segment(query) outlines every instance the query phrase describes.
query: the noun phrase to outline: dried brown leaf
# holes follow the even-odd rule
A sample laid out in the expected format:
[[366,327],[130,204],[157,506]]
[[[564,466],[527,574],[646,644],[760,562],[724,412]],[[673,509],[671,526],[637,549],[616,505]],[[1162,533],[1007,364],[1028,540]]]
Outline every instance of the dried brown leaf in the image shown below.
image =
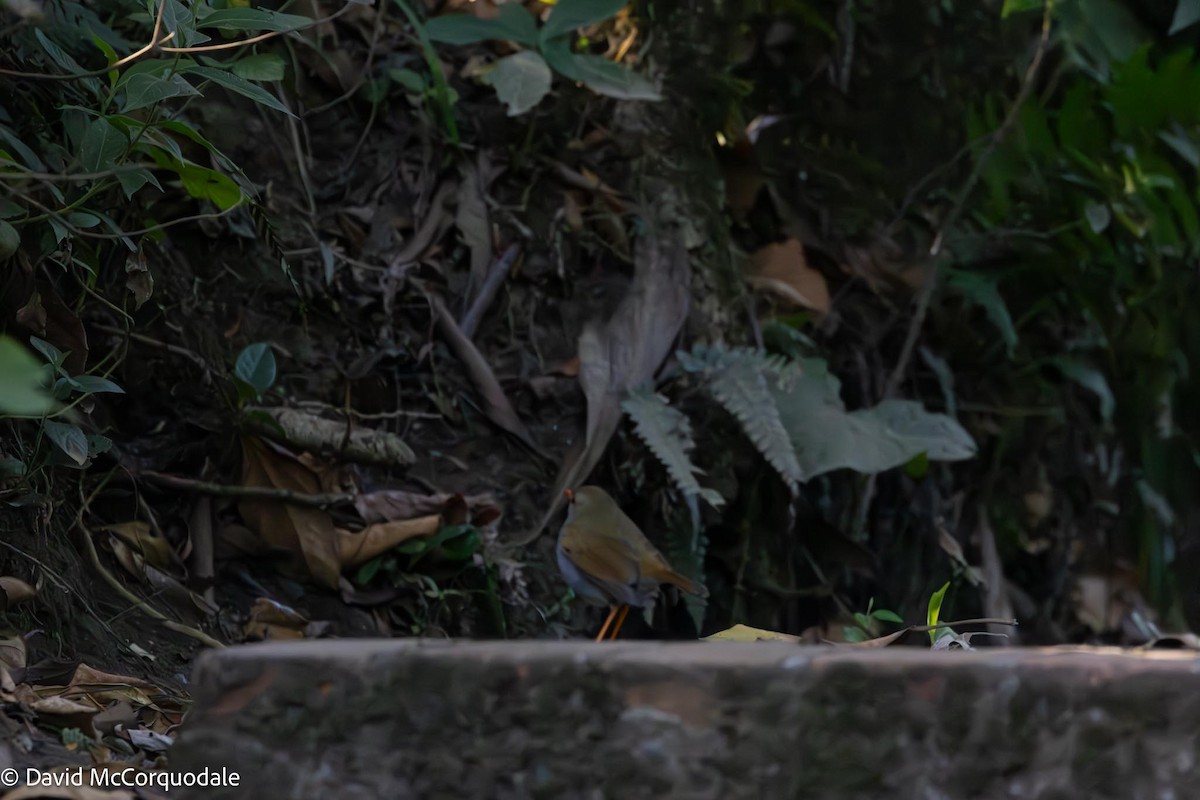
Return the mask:
[[823,275],[808,264],[802,244],[797,240],[792,238],[780,243],[767,245],[754,253],[751,259],[751,270],[747,279],[752,286],[770,291],[790,303],[825,314],[830,311],[830,297],[827,284]]
[[6,611],[13,607],[36,597],[36,590],[26,582],[17,578],[3,575],[0,579],[0,611]]
[[[340,567],[337,546],[337,535],[330,515],[321,509],[307,508],[269,500],[245,499],[238,504],[244,521],[270,545],[290,551],[305,564],[310,574],[319,584],[337,589]],[[314,495],[320,492],[319,480],[312,472],[293,458],[288,458],[269,447],[260,438],[243,437],[243,485],[276,488]]]

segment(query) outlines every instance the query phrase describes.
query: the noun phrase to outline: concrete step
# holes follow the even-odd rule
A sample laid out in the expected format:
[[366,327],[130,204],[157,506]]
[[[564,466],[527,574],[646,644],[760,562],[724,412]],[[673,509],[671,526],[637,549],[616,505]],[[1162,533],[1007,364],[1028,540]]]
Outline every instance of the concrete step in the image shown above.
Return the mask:
[[963,653],[900,648],[873,650],[802,647],[780,643],[431,642],[328,640],[244,646],[204,655],[193,676],[196,705],[170,755],[171,771],[232,770],[241,778],[239,787],[171,790],[172,797],[304,800],[399,798],[655,798],[921,798],[1128,798],[1158,800],[1200,798],[1200,658],[1176,651],[1133,652],[996,649]]

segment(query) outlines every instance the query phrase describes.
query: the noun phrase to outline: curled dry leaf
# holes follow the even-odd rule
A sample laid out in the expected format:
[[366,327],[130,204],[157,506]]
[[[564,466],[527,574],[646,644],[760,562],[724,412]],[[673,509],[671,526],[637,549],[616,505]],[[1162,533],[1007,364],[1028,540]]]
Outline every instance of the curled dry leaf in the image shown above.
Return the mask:
[[410,447],[399,437],[394,434],[355,424],[350,426],[344,421],[329,420],[310,414],[286,408],[250,408],[246,422],[256,432],[301,450],[323,453],[335,453],[341,459],[358,463],[388,466],[407,465],[415,462],[415,455]]
[[292,608],[267,598],[259,597],[251,609],[249,618],[242,629],[247,639],[267,640],[303,639],[305,635],[304,631],[309,622],[307,618]]
[[[319,583],[329,588],[337,588],[340,569],[335,530],[330,514],[320,509],[302,507],[270,500],[244,499],[239,502],[239,509],[244,522],[272,546],[290,551],[306,566],[309,574]],[[320,494],[320,484],[313,472],[293,458],[278,451],[256,437],[243,437],[243,485],[282,489],[305,494]]]
[[830,311],[830,295],[824,276],[808,264],[803,245],[796,239],[792,238],[780,243],[767,245],[753,254],[748,282],[754,287],[770,291],[790,303],[824,314]]
[[17,578],[3,575],[0,579],[0,611],[5,611],[36,596],[36,590],[27,583]]
[[[440,526],[440,513],[430,513],[415,519],[399,520],[384,519],[356,533],[338,528],[328,512],[272,500],[245,499],[238,503],[242,516],[250,529],[257,532],[269,545],[291,553],[318,583],[332,589],[338,589],[340,572],[343,568],[359,565],[409,539],[434,534]],[[277,488],[304,494],[317,494],[321,490],[318,475],[299,460],[255,437],[245,437],[244,442],[243,485]],[[380,510],[388,505],[387,499],[375,498],[360,504],[360,512],[365,508],[377,518]],[[398,494],[390,500],[400,503]]]
[[146,563],[161,569],[167,569],[178,561],[169,543],[164,537],[158,535],[146,521],[133,521],[104,526],[100,529],[115,534],[144,559]]
[[9,670],[23,669],[26,665],[27,651],[24,639],[21,635],[0,639],[0,666]]
[[421,536],[430,536],[436,533],[441,526],[441,515],[435,514],[410,520],[384,522],[371,525],[356,533],[339,529],[337,541],[338,555],[342,567],[351,567],[360,565],[410,539]]
[[651,224],[651,228],[637,243],[633,282],[613,316],[603,325],[593,322],[586,326],[579,340],[579,379],[587,401],[586,434],[584,444],[569,455],[558,476],[550,508],[535,529],[514,544],[527,543],[540,534],[563,506],[562,490],[585,479],[600,459],[622,416],[621,401],[629,390],[651,380],[668,354],[686,319],[689,306],[688,282],[689,266],[688,254],[676,225],[665,225],[660,233]]
[[38,715],[39,719],[57,727],[69,728],[78,728],[93,739],[96,735],[92,718],[98,713],[99,708],[59,696],[36,699],[29,706]]
[[455,498],[462,498],[470,515],[470,522],[478,527],[489,524],[500,516],[501,510],[494,498],[488,494],[465,496],[446,493],[422,494],[400,490],[381,490],[357,495],[354,502],[356,510],[366,523],[403,520],[439,513],[449,518],[451,504],[457,505]]

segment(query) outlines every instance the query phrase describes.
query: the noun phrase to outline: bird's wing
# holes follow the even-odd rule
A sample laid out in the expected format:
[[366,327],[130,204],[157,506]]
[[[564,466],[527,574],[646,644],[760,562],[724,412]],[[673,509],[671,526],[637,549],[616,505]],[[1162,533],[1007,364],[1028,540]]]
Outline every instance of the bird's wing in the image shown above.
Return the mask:
[[614,536],[593,534],[582,531],[572,523],[564,526],[561,544],[563,553],[587,578],[618,602],[628,602],[629,589],[640,580],[639,565],[631,546]]

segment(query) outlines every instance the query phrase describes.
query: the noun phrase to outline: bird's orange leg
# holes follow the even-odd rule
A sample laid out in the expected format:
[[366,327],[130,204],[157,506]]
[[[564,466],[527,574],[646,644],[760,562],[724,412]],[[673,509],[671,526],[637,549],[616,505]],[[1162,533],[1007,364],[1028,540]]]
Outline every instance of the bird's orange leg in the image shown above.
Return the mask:
[[608,631],[609,627],[618,611],[618,607],[614,606],[610,610],[610,612],[607,618],[595,640],[598,642],[604,640],[606,632]]
[[620,629],[629,613],[631,607],[628,605],[623,605],[621,609],[610,636],[610,640],[615,640]]

